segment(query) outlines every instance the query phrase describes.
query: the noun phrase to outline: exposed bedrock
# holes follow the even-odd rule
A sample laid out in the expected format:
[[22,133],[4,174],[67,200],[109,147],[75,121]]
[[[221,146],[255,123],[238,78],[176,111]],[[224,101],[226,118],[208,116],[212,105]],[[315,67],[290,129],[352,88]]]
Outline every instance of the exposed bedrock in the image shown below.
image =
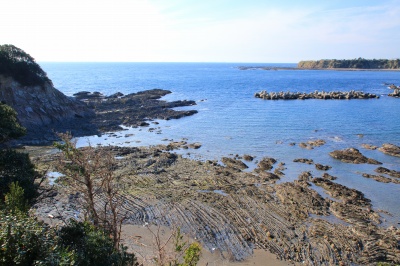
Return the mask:
[[51,81],[46,81],[43,85],[29,86],[22,85],[11,77],[5,77],[0,74],[0,100],[15,109],[17,113],[17,117],[22,126],[26,127],[28,135],[21,139],[33,144],[40,144],[43,140],[47,141],[56,139],[52,130],[68,131],[72,131],[78,135],[83,134],[95,134],[96,130],[86,124],[95,116],[95,112],[84,103],[71,97],[68,97],[53,87]]
[[[303,173],[296,182],[275,184],[271,178],[273,174],[264,171],[251,173],[240,171],[211,162],[194,161],[163,151],[161,147],[139,148],[127,148],[107,147],[117,154],[125,157],[118,160],[119,166],[117,172],[121,182],[122,212],[127,214],[126,222],[134,224],[154,223],[170,226],[179,226],[183,232],[190,234],[203,244],[206,249],[222,251],[234,260],[240,260],[250,256],[254,247],[270,250],[280,258],[299,262],[305,265],[367,265],[382,261],[400,263],[398,244],[400,240],[400,230],[394,227],[386,228],[376,225],[379,221],[379,216],[371,207],[370,201],[357,191],[324,179],[313,178],[309,172]],[[70,195],[68,189],[64,198],[63,184],[57,186],[58,192],[45,200],[49,202],[37,205],[37,215],[74,215],[76,194]],[[310,180],[322,187],[332,198],[324,198],[314,189]],[[98,208],[103,208],[104,204],[99,193]]]

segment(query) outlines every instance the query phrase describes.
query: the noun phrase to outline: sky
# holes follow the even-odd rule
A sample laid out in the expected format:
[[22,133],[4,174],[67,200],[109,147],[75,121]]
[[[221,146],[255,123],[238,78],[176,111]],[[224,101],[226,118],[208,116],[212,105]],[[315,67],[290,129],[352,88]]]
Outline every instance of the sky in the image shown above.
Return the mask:
[[0,0],[0,44],[12,44],[24,50],[40,62],[216,62],[293,63],[303,60],[369,58],[399,58],[400,28],[400,0],[210,0],[11,0]]

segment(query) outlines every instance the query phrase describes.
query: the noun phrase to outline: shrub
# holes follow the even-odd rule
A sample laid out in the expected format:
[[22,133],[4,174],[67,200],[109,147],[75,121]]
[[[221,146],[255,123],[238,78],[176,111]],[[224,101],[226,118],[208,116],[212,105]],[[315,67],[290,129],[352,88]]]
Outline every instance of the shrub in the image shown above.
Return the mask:
[[57,239],[53,230],[50,228],[25,214],[10,214],[0,210],[0,265],[72,265],[74,254],[57,244]]
[[128,254],[125,247],[119,250],[115,249],[113,241],[107,233],[97,228],[88,222],[78,222],[72,219],[70,223],[59,230],[58,235],[60,239],[60,244],[69,250],[73,250],[75,254],[75,265],[136,265],[136,259],[133,254]]
[[38,195],[38,184],[34,184],[39,175],[35,170],[35,166],[31,162],[28,154],[20,153],[9,149],[4,150],[0,150],[0,191],[1,201],[3,201],[5,194],[9,192],[9,187],[12,182],[18,182],[20,186],[24,189],[24,196],[28,203],[33,203]]

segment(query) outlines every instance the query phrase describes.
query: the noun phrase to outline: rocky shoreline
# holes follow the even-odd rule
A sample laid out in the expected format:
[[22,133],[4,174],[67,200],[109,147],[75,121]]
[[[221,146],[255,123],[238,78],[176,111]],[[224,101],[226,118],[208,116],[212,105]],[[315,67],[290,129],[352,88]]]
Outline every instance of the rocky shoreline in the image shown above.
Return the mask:
[[315,91],[310,93],[298,92],[289,92],[291,91],[283,92],[284,91],[276,92],[268,92],[264,90],[255,94],[254,97],[259,98],[266,100],[294,100],[298,99],[302,100],[309,99],[321,99],[325,100],[332,99],[344,100],[357,99],[370,99],[379,98],[379,96],[375,94],[370,93],[366,93],[359,91],[354,91],[354,90],[346,92],[336,91],[327,92],[321,91]]
[[107,132],[122,130],[121,125],[129,127],[149,126],[149,122],[158,119],[168,120],[173,119],[178,119],[186,116],[190,116],[197,113],[197,110],[175,110],[172,108],[179,107],[192,106],[196,105],[196,101],[187,100],[183,100],[168,102],[159,99],[172,92],[168,90],[154,89],[125,95],[118,93],[109,96],[105,96],[97,92],[81,92],[76,94],[71,101],[77,102],[91,112],[91,116],[76,115],[72,118],[59,121],[53,121],[42,125],[28,126],[28,135],[18,140],[17,144],[22,145],[46,145],[50,144],[58,139],[56,132],[69,132],[76,137],[94,135],[98,135]]
[[[116,172],[121,182],[123,202],[123,210],[129,214],[125,223],[139,225],[150,223],[168,226],[178,226],[186,233],[200,241],[206,249],[223,252],[227,259],[242,260],[251,255],[254,247],[272,251],[279,259],[311,265],[365,265],[383,261],[400,264],[399,242],[400,238],[400,229],[396,227],[385,227],[380,225],[382,218],[379,211],[374,209],[369,199],[360,191],[346,187],[332,180],[337,178],[326,173],[327,168],[322,169],[322,177],[314,176],[309,172],[302,172],[294,182],[276,182],[284,177],[285,163],[270,157],[262,158],[253,171],[247,171],[245,163],[254,157],[250,155],[222,158],[223,165],[216,161],[199,161],[188,159],[174,153],[172,149],[181,148],[188,143],[180,145],[176,141],[174,144],[140,148],[112,147],[103,147],[118,156],[119,165]],[[54,221],[80,215],[77,206],[80,195],[70,191],[64,182],[58,182],[44,199],[36,205],[36,215],[47,218],[52,216]],[[339,152],[346,163],[372,162],[355,149],[346,149]],[[35,154],[31,153],[35,162],[47,169],[57,157],[57,153]],[[379,166],[375,171],[383,176],[388,175],[394,180],[399,180],[399,172]],[[319,186],[330,197],[324,197],[312,187]],[[297,162],[315,164],[312,160],[303,158]],[[276,174],[273,170],[281,172],[283,175]]]
[[186,100],[182,100],[170,102],[160,100],[160,98],[173,92],[167,90],[157,89],[153,89],[125,95],[119,92],[107,97],[97,93],[88,93],[86,94],[78,93],[75,97],[84,102],[92,109],[95,110],[96,117],[90,121],[94,125],[102,132],[116,131],[122,129],[120,125],[131,127],[148,126],[150,121],[158,119],[166,120],[177,119],[198,113],[196,110],[180,111],[174,110],[171,108],[179,107],[192,106],[196,105],[196,101]]

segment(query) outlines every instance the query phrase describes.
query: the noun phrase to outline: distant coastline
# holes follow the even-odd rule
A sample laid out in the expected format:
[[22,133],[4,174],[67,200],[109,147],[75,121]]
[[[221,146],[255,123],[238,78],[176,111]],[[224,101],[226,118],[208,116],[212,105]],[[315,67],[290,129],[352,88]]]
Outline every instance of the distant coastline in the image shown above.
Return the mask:
[[333,59],[328,59],[301,61],[297,65],[297,67],[288,67],[254,66],[239,66],[238,69],[243,70],[323,70],[346,71],[400,71],[400,59],[395,59],[391,60],[387,59],[369,59],[359,58],[357,59],[345,59],[341,60]]
[[370,70],[374,69],[383,70],[381,69],[389,70],[400,69],[400,59],[391,59],[393,60],[385,59],[370,59],[359,58],[355,59],[346,59],[342,60],[332,59],[323,59],[316,61],[300,61],[297,66],[298,68],[315,69],[365,69]]
[[241,70],[262,70],[273,71],[292,70],[296,70],[300,71],[307,70],[320,70],[341,71],[386,71],[395,72],[400,71],[400,67],[399,69],[378,69],[380,68],[374,69],[376,68],[371,69],[367,69],[349,68],[309,68],[289,67],[275,67],[255,66],[239,66],[238,69]]

